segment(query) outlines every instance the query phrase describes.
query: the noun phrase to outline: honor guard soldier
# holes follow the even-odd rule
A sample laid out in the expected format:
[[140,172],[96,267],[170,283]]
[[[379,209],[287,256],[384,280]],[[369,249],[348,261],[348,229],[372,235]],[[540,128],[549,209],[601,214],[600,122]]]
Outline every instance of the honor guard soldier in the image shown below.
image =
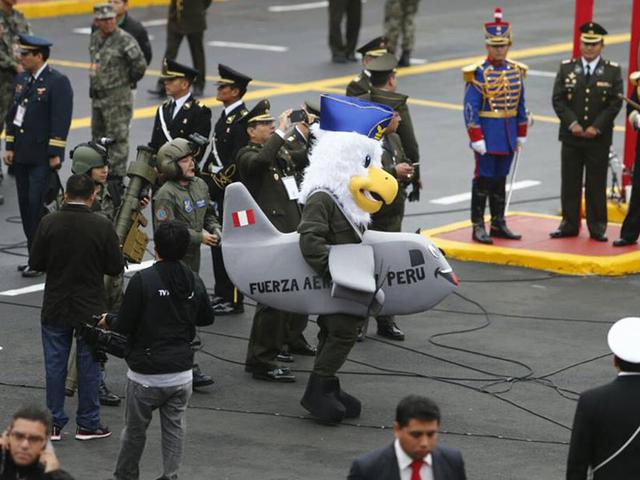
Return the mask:
[[371,73],[367,70],[367,66],[372,59],[379,57],[385,53],[388,53],[386,36],[379,36],[362,46],[357,50],[362,56],[362,63],[363,69],[360,74],[353,79],[348,85],[346,89],[346,95],[358,97],[367,94],[371,88],[370,77]]
[[[300,170],[306,159],[306,155],[293,155],[285,149],[285,131],[289,128],[291,109],[280,114],[278,130],[274,127],[275,119],[269,111],[270,105],[268,100],[262,100],[248,113],[246,121],[249,144],[239,151],[236,161],[242,181],[274,227],[284,233],[295,232],[301,217],[301,211],[298,202],[299,189],[296,179],[296,171]],[[281,368],[274,362],[282,350],[284,345],[287,327],[302,315],[281,311],[258,303],[256,307],[247,353],[245,371],[252,373],[253,378],[277,382],[293,382],[295,378],[288,368]]]
[[[506,181],[515,152],[523,146],[526,141],[528,127],[523,84],[527,69],[525,65],[508,60],[506,56],[512,43],[510,23],[502,21],[502,10],[496,7],[493,21],[484,25],[487,59],[480,65],[471,65],[463,68],[463,77],[465,82],[464,117],[471,147],[475,156],[475,164],[471,203],[472,239],[483,244],[493,244],[492,237],[519,240],[521,236],[514,233],[508,228],[504,217]],[[488,196],[491,215],[491,225],[489,234],[485,231],[484,216]]]
[[[72,116],[73,102],[73,92],[68,78],[47,64],[52,44],[46,39],[28,35],[20,35],[19,50],[23,72],[16,77],[14,97],[6,118],[6,152],[3,160],[9,166],[13,165],[15,175],[20,215],[29,250],[37,227],[44,213],[43,196],[52,175],[56,175],[55,170],[59,169],[64,158],[64,153]],[[39,276],[40,272],[34,271],[27,265],[21,265],[19,269],[25,277]]]
[[[202,177],[209,185],[211,199],[216,201],[219,221],[223,219],[223,204],[224,190],[227,184],[239,180],[235,159],[238,151],[248,143],[249,139],[247,134],[245,121],[248,111],[242,99],[246,92],[251,78],[223,64],[218,64],[219,76],[216,99],[222,103],[224,108],[214,127],[214,138],[213,147],[209,157],[203,168]],[[221,248],[217,246],[211,246],[213,272],[215,281],[213,303],[215,315],[229,315],[244,312],[243,296],[232,283],[227,274],[223,261]]]
[[561,144],[561,190],[562,220],[557,230],[550,233],[551,238],[573,237],[579,235],[580,223],[580,208],[584,171],[586,219],[591,239],[606,243],[607,213],[606,186],[609,150],[612,141],[614,120],[622,106],[622,101],[619,97],[623,92],[621,69],[617,63],[606,60],[601,57],[607,32],[602,26],[594,22],[581,25],[580,45],[581,57],[563,61],[555,79],[552,101],[554,109],[560,120],[559,137]]
[[[148,145],[157,152],[164,144],[171,141],[175,138],[187,138],[193,133],[197,133],[208,139],[211,128],[211,112],[209,108],[196,100],[191,91],[191,87],[198,74],[196,70],[169,59],[164,59],[161,74],[161,78],[164,84],[165,91],[168,98],[156,111],[151,141]],[[204,153],[203,149],[195,160],[197,164]]]
[[92,108],[91,129],[94,142],[103,137],[113,138],[114,143],[110,150],[112,165],[110,179],[123,190],[123,178],[126,174],[129,149],[129,131],[133,108],[133,100],[132,89],[144,75],[147,66],[138,42],[128,33],[116,26],[116,14],[111,4],[99,4],[94,7],[94,17],[97,28],[91,35],[89,50],[91,62],[90,77],[90,96],[92,100]]
[[[619,239],[614,240],[613,247],[621,247],[636,244],[640,233],[640,135],[637,135],[636,140],[635,157],[633,167],[633,172],[631,190],[631,196],[628,207],[627,213],[622,226]],[[640,129],[640,71],[636,71],[629,76],[630,80],[634,86],[631,96],[631,101],[627,107],[627,113],[630,125],[637,133]]]
[[407,101],[409,96],[397,92],[397,83],[396,74],[397,60],[393,54],[387,52],[371,60],[367,66],[370,73],[371,88],[369,94],[360,97],[374,102],[389,106],[400,114],[400,122],[396,132],[400,138],[408,162],[415,166],[411,181],[412,189],[408,197],[409,201],[418,201],[421,187],[420,174],[418,166],[420,158],[419,149]]
[[[153,205],[155,226],[170,220],[178,220],[184,222],[188,227],[191,241],[182,261],[196,273],[200,271],[200,245],[204,244],[209,246],[218,244],[220,239],[220,228],[210,204],[208,188],[203,180],[195,176],[195,164],[194,159],[198,154],[198,147],[187,140],[182,138],[176,138],[162,146],[158,152],[157,159],[158,168],[167,180],[155,194]],[[194,364],[193,375],[193,388],[210,385],[214,383],[210,376],[202,374],[198,366]]]

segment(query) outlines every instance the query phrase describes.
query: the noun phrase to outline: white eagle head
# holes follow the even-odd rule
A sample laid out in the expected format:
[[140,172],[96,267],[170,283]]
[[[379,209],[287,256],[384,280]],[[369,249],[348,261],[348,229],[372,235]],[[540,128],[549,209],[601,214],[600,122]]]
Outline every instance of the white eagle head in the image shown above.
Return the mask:
[[[309,166],[305,169],[299,202],[305,203],[310,194],[319,189],[328,190],[333,194],[350,220],[359,226],[369,225],[371,215],[380,209],[384,203],[391,204],[397,193],[398,185],[393,176],[383,170],[381,162],[382,152],[380,138],[388,121],[393,112],[373,103],[342,96],[322,96],[321,127],[313,129],[316,140],[309,157]],[[332,116],[328,122],[324,120],[326,116],[337,115],[328,109],[337,104],[341,108],[338,119]],[[353,116],[355,111],[361,118],[354,118],[351,124],[349,116]],[[330,97],[331,103],[325,101],[325,97]],[[368,115],[364,124],[362,117]],[[326,124],[331,130],[323,129]],[[367,132],[371,133],[372,138],[368,137]]]

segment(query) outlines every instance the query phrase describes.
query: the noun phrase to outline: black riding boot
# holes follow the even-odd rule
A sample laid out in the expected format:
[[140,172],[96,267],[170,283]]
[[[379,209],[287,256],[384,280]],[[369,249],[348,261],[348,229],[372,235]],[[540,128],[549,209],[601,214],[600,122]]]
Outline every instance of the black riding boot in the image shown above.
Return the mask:
[[488,179],[483,177],[478,177],[473,179],[472,186],[471,213],[472,229],[472,239],[477,242],[485,244],[492,244],[493,242],[485,230],[484,219],[484,215],[488,193]]
[[490,236],[493,237],[515,240],[520,240],[522,236],[514,233],[507,227],[504,215],[506,196],[505,185],[506,187],[506,176],[493,180],[491,187],[491,192],[489,197],[489,201],[491,214],[491,221]]

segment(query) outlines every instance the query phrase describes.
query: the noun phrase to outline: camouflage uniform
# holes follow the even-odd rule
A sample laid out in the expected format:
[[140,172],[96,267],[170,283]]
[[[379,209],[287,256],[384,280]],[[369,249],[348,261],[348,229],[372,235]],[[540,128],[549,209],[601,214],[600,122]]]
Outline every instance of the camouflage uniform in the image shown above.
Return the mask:
[[0,121],[3,127],[8,109],[14,95],[14,81],[18,67],[17,55],[16,50],[19,34],[31,34],[31,29],[29,24],[21,12],[14,10],[9,14],[0,10]]
[[111,172],[114,176],[125,177],[129,150],[128,139],[133,106],[132,88],[144,75],[146,64],[143,54],[136,40],[131,35],[118,28],[105,39],[99,30],[92,32],[89,49],[91,60],[90,87],[90,95],[92,99],[92,136],[95,141],[102,137],[110,137],[116,141],[110,148]]
[[385,14],[384,25],[385,35],[388,40],[389,51],[395,52],[398,44],[398,39],[402,34],[402,51],[412,50],[415,42],[415,31],[414,18],[418,8],[419,0],[387,0],[385,6]]

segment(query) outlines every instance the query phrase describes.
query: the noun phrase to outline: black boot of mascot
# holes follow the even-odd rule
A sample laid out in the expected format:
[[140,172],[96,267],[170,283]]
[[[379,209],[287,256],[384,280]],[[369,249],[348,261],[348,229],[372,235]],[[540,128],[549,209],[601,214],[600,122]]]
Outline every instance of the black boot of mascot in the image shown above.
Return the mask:
[[346,409],[344,404],[339,400],[340,388],[339,382],[337,377],[329,377],[321,376],[311,373],[303,396],[300,403],[306,409],[315,417],[322,422],[335,423],[342,421],[346,414]]
[[342,403],[345,408],[345,413],[344,418],[355,418],[359,417],[362,409],[362,405],[360,401],[355,397],[343,391],[341,388],[338,379],[338,400]]

